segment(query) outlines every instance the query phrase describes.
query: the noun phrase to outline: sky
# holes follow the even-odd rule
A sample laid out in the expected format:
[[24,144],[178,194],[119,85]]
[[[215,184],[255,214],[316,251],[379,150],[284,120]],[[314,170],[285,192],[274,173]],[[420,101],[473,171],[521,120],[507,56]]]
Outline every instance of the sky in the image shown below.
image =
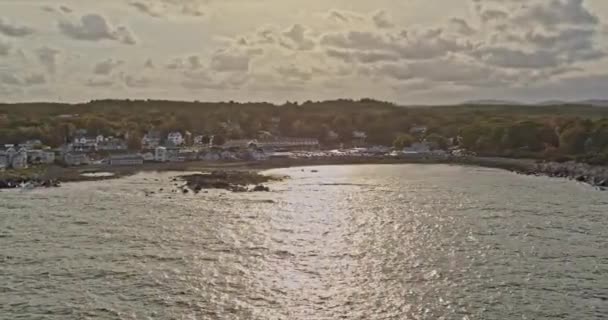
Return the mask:
[[0,102],[42,101],[83,102],[95,99],[117,98],[216,101],[264,101],[277,102],[369,97],[404,104],[445,104],[478,99],[502,99],[524,101],[596,99],[608,97],[608,0],[230,0],[0,0]]

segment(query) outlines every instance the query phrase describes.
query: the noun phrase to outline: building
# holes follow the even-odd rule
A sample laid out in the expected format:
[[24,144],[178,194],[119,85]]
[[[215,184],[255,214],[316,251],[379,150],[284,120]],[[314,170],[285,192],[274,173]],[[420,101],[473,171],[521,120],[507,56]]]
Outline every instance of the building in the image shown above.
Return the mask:
[[179,132],[172,132],[168,134],[167,141],[176,146],[180,146],[180,145],[184,144],[184,139],[183,135]]
[[165,162],[169,161],[169,156],[168,151],[166,147],[159,146],[155,148],[154,161],[161,162]]
[[352,145],[355,147],[360,147],[366,145],[367,135],[365,132],[361,131],[353,131],[352,134]]
[[205,161],[219,161],[221,158],[221,152],[217,150],[210,150],[210,151],[203,153],[202,152],[199,156],[199,159]]
[[422,136],[426,135],[428,128],[425,126],[414,126],[409,130],[410,134],[421,136]]
[[43,146],[43,144],[41,140],[36,139],[34,140],[28,140],[21,144],[22,146],[29,150],[36,148],[39,148]]
[[210,145],[211,141],[211,137],[203,135],[196,135],[193,139],[193,144],[196,146],[206,146]]
[[147,152],[142,154],[143,160],[146,162],[150,161],[154,161],[155,159],[155,155],[151,152]]
[[18,170],[20,169],[24,169],[28,167],[27,158],[28,160],[27,153],[27,152],[25,148],[20,148],[12,158],[11,161],[11,167]]
[[55,154],[53,151],[46,149],[48,150],[27,150],[27,152],[28,162],[32,164],[51,164],[55,162]]
[[121,151],[126,151],[128,148],[126,141],[125,141],[121,139],[110,137],[99,142],[98,140],[97,149],[99,151],[106,151],[110,152]]
[[315,150],[319,149],[320,145],[319,140],[315,138],[272,138],[270,139],[265,139],[255,140],[248,146],[250,147],[254,146],[261,149],[266,150]]
[[161,136],[161,132],[156,130],[150,130],[149,132],[144,135],[141,142],[143,150],[144,149],[150,150],[154,149],[160,145],[162,140]]
[[77,166],[86,165],[90,164],[90,160],[87,155],[83,153],[78,153],[68,152],[63,155],[63,161],[66,165],[71,166]]
[[256,144],[257,146],[257,140],[253,139],[237,139],[233,140],[229,140],[224,143],[221,147],[226,149],[239,148],[249,148],[251,144]]
[[83,129],[77,130],[72,138],[72,142],[70,145],[70,150],[74,152],[85,152],[83,153],[93,152],[97,151],[97,145],[98,143],[97,136],[87,136],[87,131]]
[[0,171],[9,167],[9,160],[6,151],[0,150]]
[[125,154],[121,155],[114,155],[110,156],[109,160],[109,164],[113,166],[122,166],[141,165],[144,163],[144,159],[142,155],[138,154]]

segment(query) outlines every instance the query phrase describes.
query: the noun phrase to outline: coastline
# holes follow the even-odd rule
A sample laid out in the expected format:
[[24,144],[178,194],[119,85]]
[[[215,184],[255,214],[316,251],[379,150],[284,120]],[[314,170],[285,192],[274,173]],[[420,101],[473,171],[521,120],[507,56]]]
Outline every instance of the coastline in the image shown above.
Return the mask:
[[506,170],[520,174],[564,178],[590,184],[603,190],[608,188],[608,167],[593,166],[574,162],[559,163],[551,162],[541,162],[531,159],[522,159],[491,157],[470,157],[428,158],[359,157],[311,158],[285,159],[273,159],[261,161],[210,162],[204,161],[164,163],[148,163],[137,166],[123,166],[91,165],[79,167],[62,167],[53,165],[20,172],[0,172],[0,189],[6,186],[6,182],[25,183],[29,181],[35,181],[43,187],[58,186],[53,183],[111,180],[133,175],[142,172],[160,172],[173,171],[180,172],[219,171],[225,170],[236,171],[259,171],[282,168],[308,166],[375,164],[442,164],[472,166]]

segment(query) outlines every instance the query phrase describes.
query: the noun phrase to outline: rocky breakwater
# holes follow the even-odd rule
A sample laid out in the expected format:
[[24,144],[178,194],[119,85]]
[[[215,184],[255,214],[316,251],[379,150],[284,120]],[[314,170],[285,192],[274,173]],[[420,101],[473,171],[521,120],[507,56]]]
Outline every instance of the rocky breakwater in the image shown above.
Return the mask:
[[44,188],[59,187],[61,183],[57,180],[53,179],[42,179],[20,178],[7,178],[1,179],[0,177],[0,189],[30,188]]
[[280,180],[283,178],[263,175],[255,172],[245,171],[214,171],[209,173],[185,175],[177,177],[176,180],[181,180],[186,182],[186,186],[183,186],[183,190],[190,190],[195,193],[199,193],[202,189],[222,189],[234,192],[253,192],[270,191],[269,187],[265,186],[264,183]]
[[595,166],[587,164],[574,162],[566,162],[562,163],[552,162],[540,162],[542,163],[537,163],[529,170],[523,173],[533,175],[544,175],[552,177],[564,178],[574,180],[595,186],[602,190],[608,190],[608,167],[604,166]]

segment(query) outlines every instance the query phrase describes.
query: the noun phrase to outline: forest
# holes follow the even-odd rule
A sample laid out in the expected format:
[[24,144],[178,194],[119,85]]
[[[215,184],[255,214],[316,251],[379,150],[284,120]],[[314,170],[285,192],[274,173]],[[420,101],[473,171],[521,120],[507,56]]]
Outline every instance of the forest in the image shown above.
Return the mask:
[[[356,100],[308,101],[303,103],[287,102],[283,104],[224,102],[216,103],[149,100],[99,100],[78,104],[44,103],[0,104],[0,144],[17,144],[29,139],[39,139],[48,146],[59,147],[76,129],[86,129],[89,133],[128,137],[129,146],[136,148],[143,135],[149,130],[154,129],[165,133],[176,131],[215,135],[224,139],[253,138],[264,132],[282,136],[318,138],[323,145],[334,146],[342,143],[349,145],[354,131],[366,132],[368,144],[404,147],[419,139],[432,140],[441,146],[457,137],[461,146],[480,155],[561,160],[575,160],[598,164],[608,164],[608,108],[577,105],[536,106],[514,105],[488,105],[430,106],[408,107],[370,99]],[[411,136],[410,129],[416,126],[427,126],[426,137]]]

